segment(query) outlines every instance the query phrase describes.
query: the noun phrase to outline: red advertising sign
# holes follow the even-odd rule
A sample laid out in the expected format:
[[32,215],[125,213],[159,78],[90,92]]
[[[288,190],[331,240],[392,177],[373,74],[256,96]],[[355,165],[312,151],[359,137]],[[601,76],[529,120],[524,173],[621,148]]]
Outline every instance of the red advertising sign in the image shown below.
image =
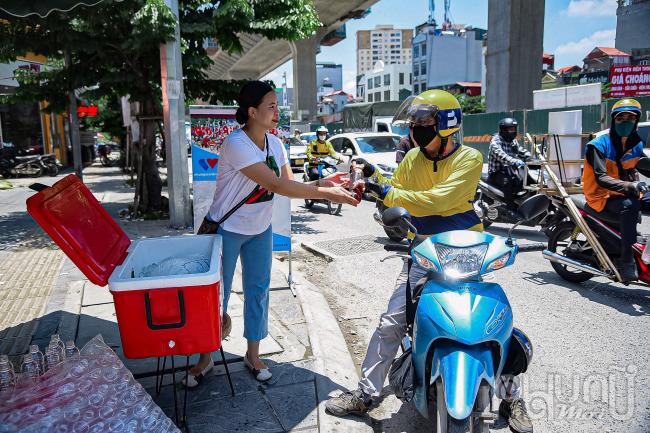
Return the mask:
[[636,96],[643,96],[650,95],[650,65],[640,65],[634,66],[628,65],[626,66],[613,66],[610,70],[610,81],[611,85],[610,96],[613,97]]
[[78,117],[94,117],[98,115],[98,107],[94,105],[89,106],[85,106],[83,105],[79,107],[78,107],[77,111]]

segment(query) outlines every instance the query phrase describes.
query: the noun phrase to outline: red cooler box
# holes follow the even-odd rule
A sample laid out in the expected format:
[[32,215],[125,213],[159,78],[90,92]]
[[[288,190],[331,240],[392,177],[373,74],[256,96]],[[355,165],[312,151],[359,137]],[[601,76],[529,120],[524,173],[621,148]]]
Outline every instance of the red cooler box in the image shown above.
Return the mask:
[[[124,353],[127,358],[140,358],[213,352],[221,347],[220,293],[221,235],[180,236],[143,239],[132,242],[84,184],[73,174],[27,199],[28,212],[88,278],[93,283],[100,286],[108,285],[113,296]],[[204,273],[137,278],[142,269],[169,257],[183,257],[200,254],[210,259],[210,270]]]

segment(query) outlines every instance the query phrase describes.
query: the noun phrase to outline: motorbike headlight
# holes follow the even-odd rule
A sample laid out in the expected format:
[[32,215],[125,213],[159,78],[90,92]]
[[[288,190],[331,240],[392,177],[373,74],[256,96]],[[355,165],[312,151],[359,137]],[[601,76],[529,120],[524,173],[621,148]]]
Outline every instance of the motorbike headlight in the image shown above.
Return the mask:
[[414,252],[413,254],[415,258],[418,265],[426,269],[431,270],[438,270],[437,266],[430,260],[425,257],[421,254]]
[[436,244],[435,248],[443,270],[446,276],[455,279],[459,279],[471,277],[479,274],[488,248],[488,244],[484,243],[468,247],[463,247],[459,248],[441,244]]
[[510,252],[506,252],[508,253],[504,254],[493,261],[487,266],[486,271],[487,272],[497,270],[504,267],[507,263],[510,258],[511,254]]

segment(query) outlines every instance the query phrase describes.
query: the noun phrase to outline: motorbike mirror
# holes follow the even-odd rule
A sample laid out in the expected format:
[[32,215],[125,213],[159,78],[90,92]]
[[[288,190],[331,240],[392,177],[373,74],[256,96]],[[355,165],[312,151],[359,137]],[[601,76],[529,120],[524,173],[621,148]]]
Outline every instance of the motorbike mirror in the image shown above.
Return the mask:
[[523,217],[524,221],[529,221],[533,219],[547,211],[550,203],[550,199],[546,196],[541,194],[537,194],[527,199],[519,206],[518,211]]
[[646,177],[650,177],[650,158],[644,157],[639,159],[637,163],[636,168],[642,175]]
[[405,225],[403,221],[410,222],[411,216],[407,210],[401,207],[392,207],[385,210],[382,214],[382,222],[385,226],[389,227],[393,227]]

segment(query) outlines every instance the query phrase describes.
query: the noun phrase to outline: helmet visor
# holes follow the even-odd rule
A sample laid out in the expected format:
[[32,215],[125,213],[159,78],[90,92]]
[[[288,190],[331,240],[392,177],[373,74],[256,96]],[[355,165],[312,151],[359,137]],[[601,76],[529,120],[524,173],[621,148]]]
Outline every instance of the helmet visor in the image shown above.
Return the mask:
[[438,107],[433,105],[423,104],[418,104],[410,106],[407,113],[408,120],[412,126],[431,126],[436,124],[437,115],[439,111]]

